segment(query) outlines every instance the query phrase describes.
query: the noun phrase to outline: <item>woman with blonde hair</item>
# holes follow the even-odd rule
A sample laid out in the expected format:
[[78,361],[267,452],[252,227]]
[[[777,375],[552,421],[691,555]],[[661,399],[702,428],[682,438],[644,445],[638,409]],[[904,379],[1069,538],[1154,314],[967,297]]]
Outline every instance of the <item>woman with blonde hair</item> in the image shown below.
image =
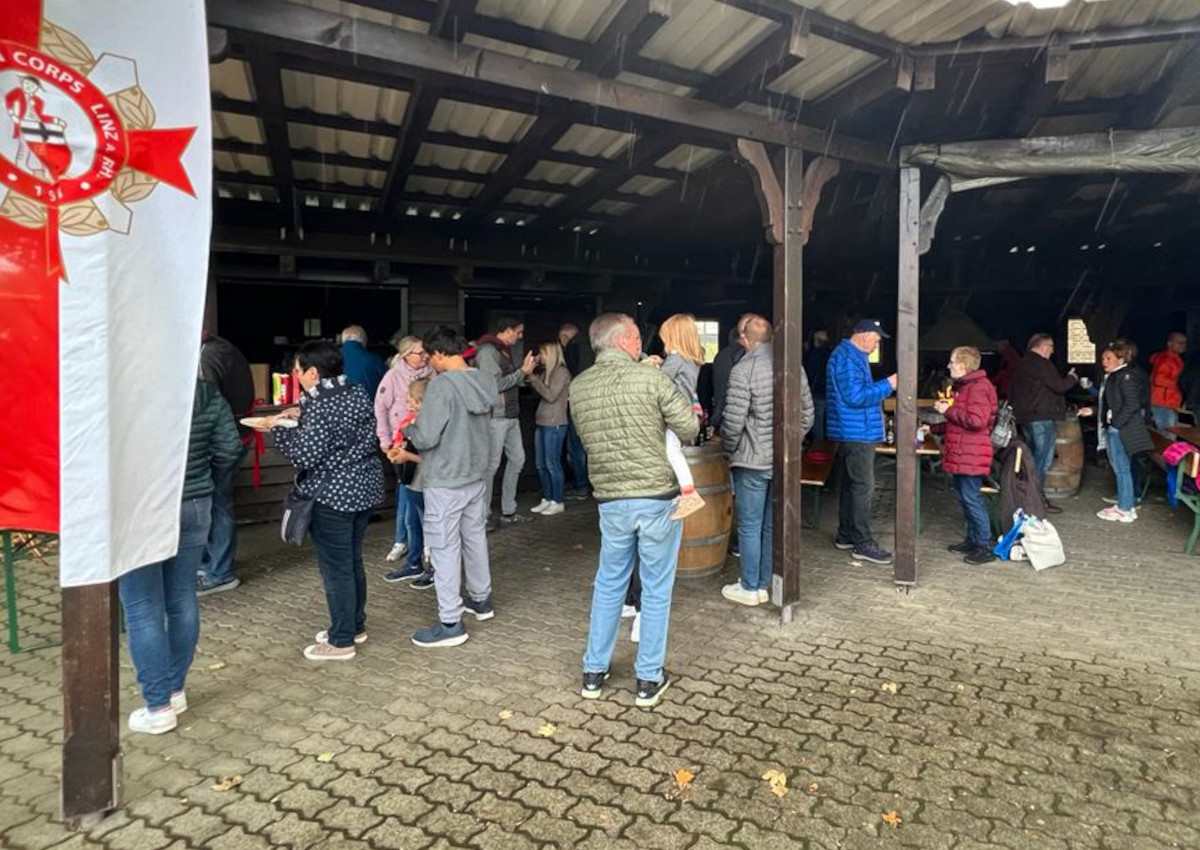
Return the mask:
[[531,510],[546,517],[564,513],[564,495],[565,479],[562,458],[568,427],[568,401],[571,376],[565,364],[562,348],[557,342],[546,342],[539,347],[538,358],[540,370],[529,376],[528,383],[541,398],[536,413],[535,451],[536,465],[543,491],[543,500]]
[[[1136,494],[1132,464],[1135,456],[1141,453],[1153,451],[1154,446],[1146,424],[1149,411],[1149,383],[1145,373],[1133,365],[1137,355],[1136,345],[1126,339],[1117,339],[1105,347],[1101,355],[1101,364],[1105,374],[1101,384],[1098,401],[1098,449],[1106,452],[1117,483],[1117,504],[1101,509],[1096,516],[1107,521],[1130,523],[1137,519]],[[1091,408],[1079,410],[1081,416],[1091,415]]]
[[[658,334],[663,343],[666,356],[661,365],[662,371],[693,406],[693,411],[699,416],[702,410],[698,400],[697,389],[700,368],[704,362],[704,354],[694,316],[682,313],[672,315],[664,321],[658,330]],[[667,456],[682,491],[672,519],[680,520],[704,507],[705,502],[696,490],[691,472],[679,438],[668,428],[666,435]]]
[[[389,369],[379,384],[374,401],[377,434],[381,450],[386,453],[396,445],[399,425],[408,413],[408,390],[413,381],[432,378],[433,371],[429,364],[429,358],[419,337],[405,335],[394,341],[397,351]],[[397,509],[394,543],[386,558],[388,562],[400,562],[408,550],[409,544],[407,529],[407,487],[400,481],[397,467],[398,484],[396,493]],[[410,577],[404,567],[399,567],[388,574],[387,581],[401,581]]]

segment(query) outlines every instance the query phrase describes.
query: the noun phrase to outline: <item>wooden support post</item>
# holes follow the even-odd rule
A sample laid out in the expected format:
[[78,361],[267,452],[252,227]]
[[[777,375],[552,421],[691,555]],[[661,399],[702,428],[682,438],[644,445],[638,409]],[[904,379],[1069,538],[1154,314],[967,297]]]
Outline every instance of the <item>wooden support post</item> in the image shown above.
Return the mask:
[[121,760],[119,726],[118,597],[116,582],[62,589],[62,611],[63,739],[62,816],[69,823],[84,826],[118,807],[121,801]]
[[896,476],[894,580],[898,586],[909,587],[916,582],[917,496],[917,464],[919,460],[915,452],[917,420],[918,328],[920,233],[920,168],[907,167],[900,170],[898,298],[896,334],[896,349],[898,382],[895,418]]
[[803,297],[802,249],[804,238],[801,222],[804,186],[803,153],[799,148],[786,148],[783,154],[782,184],[783,242],[774,247],[773,298],[774,327],[773,344],[774,386],[773,533],[774,599],[780,608],[782,622],[791,622],[800,599],[801,557],[802,449],[803,433],[800,428],[803,348],[802,304]]

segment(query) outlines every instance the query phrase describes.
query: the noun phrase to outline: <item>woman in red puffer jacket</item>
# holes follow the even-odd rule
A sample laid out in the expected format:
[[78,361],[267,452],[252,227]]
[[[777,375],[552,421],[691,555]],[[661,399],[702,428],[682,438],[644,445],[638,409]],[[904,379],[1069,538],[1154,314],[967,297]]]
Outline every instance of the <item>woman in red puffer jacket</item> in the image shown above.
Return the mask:
[[990,435],[997,413],[997,394],[985,371],[980,369],[981,355],[978,349],[964,346],[952,350],[949,364],[950,376],[955,381],[952,401],[938,401],[934,408],[945,416],[945,423],[934,427],[934,431],[945,434],[943,445],[943,470],[951,474],[967,525],[967,539],[948,547],[951,552],[963,554],[966,564],[978,565],[995,561],[988,512],[981,493],[984,478],[990,473],[993,451]]

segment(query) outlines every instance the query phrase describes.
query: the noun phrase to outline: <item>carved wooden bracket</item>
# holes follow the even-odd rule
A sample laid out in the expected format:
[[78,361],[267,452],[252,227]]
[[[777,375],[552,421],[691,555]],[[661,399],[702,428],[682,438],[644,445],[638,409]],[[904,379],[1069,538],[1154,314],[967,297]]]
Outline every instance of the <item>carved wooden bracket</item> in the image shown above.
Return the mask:
[[746,167],[751,173],[753,186],[760,210],[766,241],[772,245],[782,245],[784,241],[784,206],[782,184],[766,150],[761,142],[740,138],[733,145],[732,153],[735,159]]
[[826,157],[818,157],[810,162],[805,170],[803,184],[801,223],[802,245],[807,245],[811,234],[813,222],[823,188],[840,170],[840,161]]
[[921,256],[930,250],[938,221],[944,209],[951,192],[950,178],[942,174],[921,207],[919,221],[918,251]]

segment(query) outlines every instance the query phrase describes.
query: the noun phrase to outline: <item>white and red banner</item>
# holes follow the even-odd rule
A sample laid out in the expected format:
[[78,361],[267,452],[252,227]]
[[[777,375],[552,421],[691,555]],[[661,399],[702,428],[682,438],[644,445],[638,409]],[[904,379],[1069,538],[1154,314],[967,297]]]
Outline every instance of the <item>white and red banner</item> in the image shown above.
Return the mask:
[[134,568],[171,557],[178,548],[178,524],[206,285],[211,217],[211,150],[209,73],[203,0],[4,0],[0,21],[0,370],[5,389],[0,415],[0,527],[60,533],[62,586],[107,582]]

